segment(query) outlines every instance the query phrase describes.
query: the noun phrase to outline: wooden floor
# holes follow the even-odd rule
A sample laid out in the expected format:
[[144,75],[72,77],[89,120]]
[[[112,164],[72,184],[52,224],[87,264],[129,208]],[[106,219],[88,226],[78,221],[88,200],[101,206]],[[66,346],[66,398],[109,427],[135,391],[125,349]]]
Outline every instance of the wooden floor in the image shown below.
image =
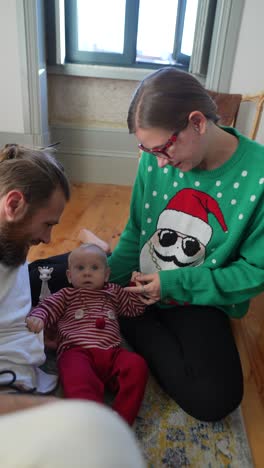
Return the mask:
[[[108,242],[113,250],[128,218],[131,188],[126,186],[94,184],[79,184],[73,186],[72,198],[63,215],[60,224],[54,228],[52,242],[48,245],[40,245],[32,248],[29,255],[30,262],[35,259],[66,252],[72,249],[79,244],[77,237],[81,228],[86,227]],[[244,319],[234,321],[233,326],[242,361],[244,373],[245,393],[242,406],[246,428],[256,468],[264,468],[264,293],[253,300],[249,311]]]

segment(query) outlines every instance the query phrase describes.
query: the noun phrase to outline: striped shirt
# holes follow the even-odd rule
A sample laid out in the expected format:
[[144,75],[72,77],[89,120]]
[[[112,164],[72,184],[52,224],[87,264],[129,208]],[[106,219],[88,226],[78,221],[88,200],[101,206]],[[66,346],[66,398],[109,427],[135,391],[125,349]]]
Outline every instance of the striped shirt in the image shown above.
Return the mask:
[[118,320],[118,316],[122,315],[128,317],[133,317],[143,313],[145,309],[145,305],[140,301],[137,295],[126,291],[119,285],[112,283],[107,283],[102,290],[93,290],[82,288],[64,288],[48,297],[32,310],[28,316],[32,316],[40,318],[44,321],[44,327],[49,327],[57,324],[58,345],[57,356],[67,349],[78,346],[86,348],[95,347],[103,349],[108,349],[120,345],[121,338]]

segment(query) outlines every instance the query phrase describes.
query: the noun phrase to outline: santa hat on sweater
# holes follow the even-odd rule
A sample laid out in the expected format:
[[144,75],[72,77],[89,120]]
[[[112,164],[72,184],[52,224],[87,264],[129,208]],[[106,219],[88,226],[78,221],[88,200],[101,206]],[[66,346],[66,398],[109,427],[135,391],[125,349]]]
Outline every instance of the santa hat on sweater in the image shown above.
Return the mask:
[[181,233],[187,236],[193,237],[199,240],[203,245],[207,245],[211,238],[212,234],[212,229],[208,222],[208,214],[212,213],[216,218],[225,233],[228,230],[221,210],[216,200],[206,193],[197,190],[185,188],[178,192],[169,202],[165,210],[161,214],[158,221],[157,229],[170,229]]

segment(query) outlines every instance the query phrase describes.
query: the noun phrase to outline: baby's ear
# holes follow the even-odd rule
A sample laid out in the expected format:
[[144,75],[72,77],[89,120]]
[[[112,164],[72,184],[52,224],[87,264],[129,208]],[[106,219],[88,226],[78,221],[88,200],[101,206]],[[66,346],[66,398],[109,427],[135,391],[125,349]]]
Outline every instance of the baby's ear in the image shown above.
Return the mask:
[[71,277],[70,270],[66,270],[66,275],[69,283],[71,283]]
[[110,275],[111,271],[109,267],[107,267],[105,271],[105,282],[108,282]]

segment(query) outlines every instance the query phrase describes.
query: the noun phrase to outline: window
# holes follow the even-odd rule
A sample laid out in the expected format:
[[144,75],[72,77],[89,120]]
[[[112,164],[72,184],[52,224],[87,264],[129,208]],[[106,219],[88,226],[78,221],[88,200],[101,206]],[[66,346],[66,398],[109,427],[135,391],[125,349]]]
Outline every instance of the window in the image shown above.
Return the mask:
[[[191,0],[106,0],[106,9],[101,9],[101,15],[94,23],[98,31],[102,31],[102,21],[106,16],[110,28],[117,29],[116,18],[124,18],[118,31],[119,37],[123,37],[123,52],[116,52],[116,44],[107,49],[105,42],[95,45],[88,42],[85,46],[88,50],[79,50],[79,46],[84,49],[83,40],[78,38],[81,30],[88,31],[88,14],[83,14],[84,27],[78,32],[77,12],[77,0],[44,0],[45,11],[46,53],[48,72],[58,74],[104,78],[141,80],[149,73],[148,68],[159,68],[164,65],[170,64],[186,69],[198,77],[204,83],[206,88],[228,93],[232,74],[232,70],[245,0],[198,0],[196,15]],[[93,17],[95,5],[99,4],[99,0],[82,0]],[[168,53],[166,62],[162,51],[157,52],[156,45],[160,45],[164,40]],[[173,21],[173,42],[168,48],[171,26],[171,17]],[[159,10],[159,16],[158,27],[153,20]],[[82,54],[82,59],[73,56],[74,52]],[[106,34],[109,41],[112,35],[111,30]],[[176,9],[177,4],[177,13],[176,18],[171,12]],[[140,36],[142,28],[144,29],[144,39]],[[107,13],[111,5],[114,12]],[[195,26],[193,35],[194,16]],[[126,63],[125,58],[131,60]],[[171,5],[172,10],[167,7]]]
[[[188,70],[198,28],[206,31],[206,42],[205,47],[207,52],[203,59],[203,65],[207,68],[216,4],[217,0],[145,0],[45,0],[48,30],[48,64],[57,63],[54,50],[54,38],[56,34],[56,5],[60,4],[60,16],[63,7],[63,17],[65,29],[65,58],[64,63],[108,65],[141,68],[157,68],[168,65],[174,65]],[[203,3],[207,4],[205,15],[201,21],[199,12]]]

